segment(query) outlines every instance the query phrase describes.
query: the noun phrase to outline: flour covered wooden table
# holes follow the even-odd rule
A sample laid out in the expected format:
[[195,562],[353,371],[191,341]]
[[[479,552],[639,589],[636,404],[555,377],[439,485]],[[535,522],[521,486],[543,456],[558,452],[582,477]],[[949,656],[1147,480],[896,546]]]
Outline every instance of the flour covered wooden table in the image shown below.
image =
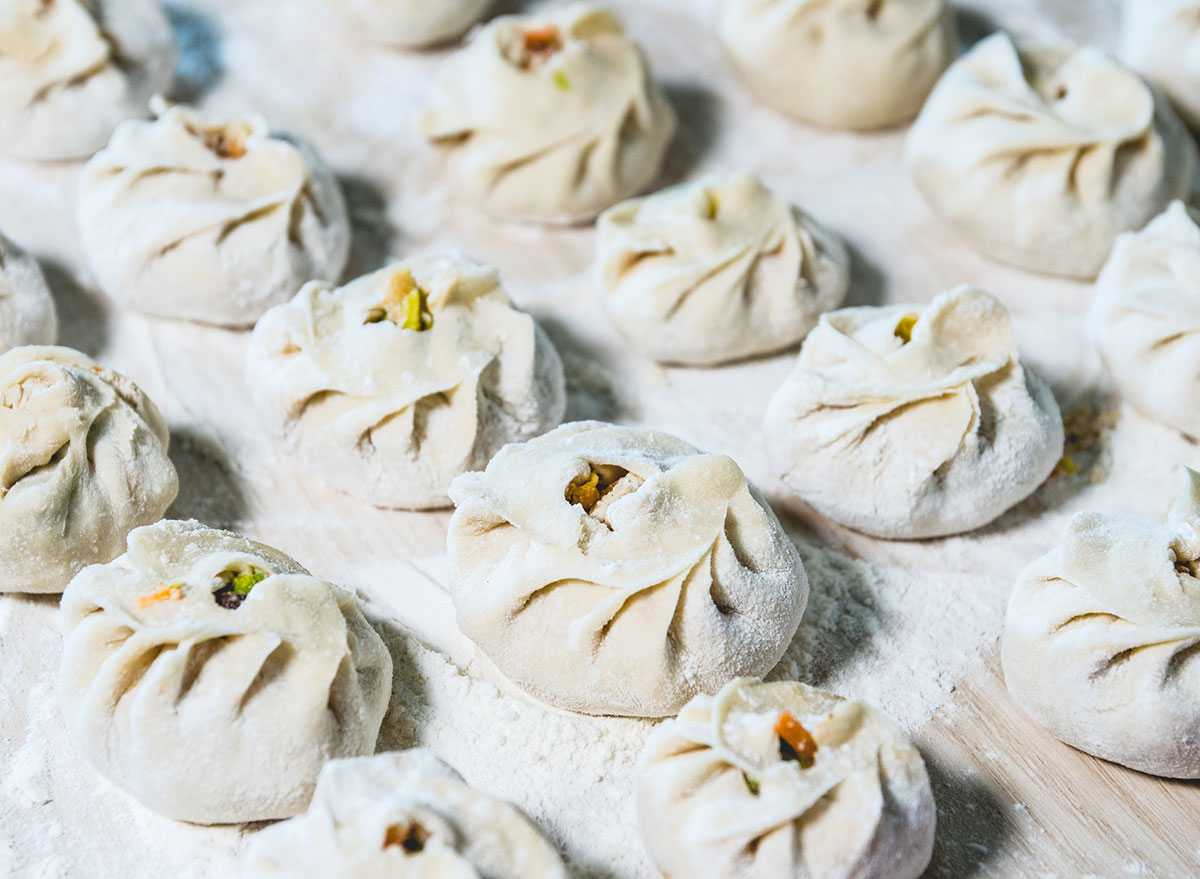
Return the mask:
[[[1020,568],[1055,545],[1071,514],[1088,508],[1162,519],[1173,496],[1177,467],[1200,462],[1192,443],[1120,405],[1082,331],[1090,285],[1049,279],[996,264],[972,252],[923,204],[901,162],[903,131],[864,135],[824,132],[792,122],[754,101],[733,76],[710,32],[715,0],[612,0],[643,45],[682,123],[660,184],[739,170],[751,170],[847,240],[852,254],[851,304],[924,303],[955,284],[973,283],[993,292],[1012,310],[1024,360],[1048,380],[1066,417],[1076,475],[1059,475],[992,525],[966,535],[931,541],[891,542],[864,537],[823,520],[782,487],[765,461],[760,427],[768,399],[790,370],[796,352],[714,369],[661,368],[623,345],[598,304],[591,228],[548,229],[499,223],[457,199],[416,124],[443,52],[404,54],[363,43],[317,0],[193,0],[168,5],[183,53],[173,97],[220,109],[254,109],[314,142],[339,174],[356,235],[347,279],[418,251],[456,249],[498,267],[515,301],[538,317],[564,356],[571,419],[595,418],[662,428],[705,450],[731,455],[769,498],[802,553],[813,591],[800,630],[771,678],[800,680],[881,707],[913,736],[929,767],[940,815],[931,876],[1191,876],[1200,857],[1197,790],[1095,760],[1053,740],[1023,717],[1000,678],[997,646],[1009,590]],[[481,791],[515,802],[550,834],[577,875],[631,879],[656,875],[638,836],[632,793],[636,758],[654,722],[577,716],[536,707],[499,685],[457,628],[445,586],[445,513],[379,511],[325,487],[265,437],[242,376],[248,333],[120,313],[102,300],[83,266],[73,217],[77,165],[0,164],[0,229],[43,260],[60,310],[60,339],[135,379],[164,410],[182,491],[168,515],[239,531],[283,550],[320,577],[360,590],[394,657],[396,676],[379,750],[429,746]],[[17,876],[231,876],[254,826],[200,827],[161,819],[102,780],[69,746],[57,707],[58,597],[0,595],[0,662],[5,710],[0,725],[0,873]],[[960,3],[960,36],[971,43],[1000,26],[1022,36],[1063,36],[1112,48],[1118,15],[1113,0]]]

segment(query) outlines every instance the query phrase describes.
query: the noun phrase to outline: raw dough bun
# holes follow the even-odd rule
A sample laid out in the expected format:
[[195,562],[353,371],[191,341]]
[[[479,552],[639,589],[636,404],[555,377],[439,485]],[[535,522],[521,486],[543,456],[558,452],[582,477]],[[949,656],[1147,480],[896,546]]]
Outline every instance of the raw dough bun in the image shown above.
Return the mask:
[[[109,564],[88,567],[72,580],[63,596],[61,617],[64,640],[60,684],[61,707],[72,743],[100,773],[154,811],[171,818],[206,824],[289,818],[307,807],[319,770],[327,759],[372,754],[391,691],[392,657],[350,593],[313,577],[279,550],[190,521],[163,521],[129,533],[127,552]],[[216,595],[233,575],[266,574],[236,608],[219,604]]]
[[421,749],[329,762],[322,770],[307,814],[263,830],[252,839],[244,866],[243,879],[331,879],[386,879],[568,879],[568,874],[552,844],[517,807],[470,788],[461,776],[430,751]]
[[998,299],[976,288],[961,286],[938,296],[931,304],[851,308],[826,315],[804,343],[795,368],[769,403],[764,427],[773,468],[796,493],[827,518],[865,533],[886,538],[926,538],[966,532],[987,524],[1033,492],[1049,475],[1062,457],[1064,434],[1060,411],[1046,383],[1021,365],[1008,311]]
[[176,52],[172,30],[157,0],[5,0],[0,6],[0,151],[16,157],[46,160],[86,158],[104,145],[120,121],[143,114],[151,95],[168,90],[175,70]]
[[371,39],[405,48],[419,48],[435,45],[460,35],[482,18],[493,0],[327,0],[330,6]]
[[53,345],[57,335],[57,316],[52,296],[37,260],[0,233],[0,354],[14,347],[26,345]]
[[610,209],[599,219],[598,260],[605,305],[616,329],[644,353],[661,362],[706,365],[773,352],[799,342],[812,328],[822,313],[841,304],[849,286],[849,259],[841,241],[750,175],[738,174],[722,179],[672,188]]
[[1003,32],[987,38],[949,68],[935,89],[909,134],[905,155],[918,186],[936,213],[959,230],[973,247],[990,257],[1038,272],[1094,279],[1119,233],[1141,228],[1175,199],[1187,196],[1196,162],[1196,146],[1171,109],[1139,76],[1093,47],[1017,45]]
[[447,537],[458,626],[506,676],[528,693],[555,706],[584,713],[660,717],[674,713],[693,696],[743,674],[763,675],[776,665],[796,631],[810,591],[800,558],[772,511],[730,457],[706,454],[665,433],[593,422],[571,423],[531,442],[502,449],[484,472],[468,473],[455,480],[449,493],[457,506]]
[[261,117],[208,114],[155,101],[155,121],[133,120],[120,124],[108,146],[89,161],[80,180],[78,218],[84,252],[102,290],[118,304],[147,314],[232,326],[250,326],[265,310],[292,297],[304,282],[317,278],[338,279],[347,262],[351,226],[335,175],[308,144],[274,135]]
[[1100,276],[1088,319],[1089,331],[1124,396],[1148,416],[1194,437],[1200,437],[1200,414],[1195,403],[1200,393],[1200,227],[1183,203],[1176,202],[1141,232],[1122,235]]
[[1195,0],[1125,0],[1122,13],[1120,54],[1123,60],[1166,93],[1181,117],[1194,128],[1200,127],[1200,3]]
[[676,116],[650,73],[644,56],[613,14],[587,3],[574,3],[564,8],[528,16],[502,16],[481,29],[439,71],[430,108],[421,117],[421,131],[448,155],[452,174],[470,198],[501,219],[568,224],[590,220],[606,208],[639,192],[656,177],[676,124]]
[[134,383],[70,348],[18,347],[0,355],[0,592],[59,593],[85,565],[108,562],[121,553],[129,530],[159,520],[178,492],[177,474],[167,454],[168,430],[158,410]]
[[[930,863],[937,812],[923,760],[902,729],[889,718],[860,701],[848,701],[797,682],[760,683],[743,678],[731,682],[714,697],[701,694],[651,735],[641,757],[637,785],[639,824],[647,849],[666,879],[783,879],[916,879]],[[801,725],[817,745],[809,768],[782,756],[782,740],[775,728],[785,712]]]
[[724,0],[717,21],[717,34],[733,67],[749,88],[765,103],[798,119],[837,129],[874,129],[903,123],[915,117],[936,81],[957,52],[950,0]]
[[[459,257],[421,257],[400,262],[338,288],[317,281],[305,286],[291,302],[270,310],[256,326],[247,356],[247,379],[253,399],[269,425],[297,452],[309,471],[340,489],[376,506],[421,509],[449,506],[447,490],[455,476],[484,466],[505,443],[531,439],[560,423],[566,406],[562,366],[554,346],[532,317],[513,308],[494,271]],[[383,316],[382,303],[402,299],[410,282],[428,294],[427,309],[433,325],[424,331],[406,329]]]
[[1084,512],[1073,516],[1060,545],[1021,572],[1010,600],[1002,645],[1002,659],[1006,683],[1013,697],[1033,720],[1066,744],[1133,769],[1167,777],[1200,779],[1200,664],[1197,660],[1200,624],[1200,474],[1185,468],[1180,492],[1165,525],[1124,515]]

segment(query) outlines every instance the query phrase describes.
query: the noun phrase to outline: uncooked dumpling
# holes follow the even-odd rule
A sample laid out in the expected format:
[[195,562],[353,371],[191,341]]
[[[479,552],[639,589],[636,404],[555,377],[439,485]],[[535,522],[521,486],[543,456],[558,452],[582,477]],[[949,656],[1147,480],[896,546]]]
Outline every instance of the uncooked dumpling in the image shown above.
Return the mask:
[[1048,477],[1062,456],[1064,433],[1059,409],[1046,383],[1021,365],[1008,311],[994,296],[965,285],[938,296],[931,304],[851,308],[825,315],[803,344],[796,366],[769,404],[764,427],[772,466],[788,486],[823,515],[864,533],[891,538],[924,538],[966,532],[990,522],[1031,493]]
[[1033,720],[1065,743],[1096,756],[1151,774],[1181,778],[1200,778],[1200,653],[1200,474],[1184,468],[1179,493],[1165,525],[1125,515],[1085,512],[1073,517],[1059,545],[1022,571],[1011,596],[1002,644],[1004,675],[1011,694]]
[[321,771],[308,813],[259,832],[252,840],[242,873],[243,879],[450,879],[567,879],[568,874],[552,844],[517,807],[470,788],[460,775],[430,752],[424,749],[331,761]]
[[108,562],[121,553],[129,530],[159,520],[178,492],[177,474],[167,454],[168,430],[158,410],[134,383],[70,348],[16,347],[0,356],[0,591],[59,593],[85,565]]
[[1088,320],[1089,330],[1124,397],[1147,415],[1194,437],[1200,437],[1200,409],[1196,404],[1200,391],[1200,226],[1182,202],[1177,202],[1142,231],[1121,236],[1099,278]]
[[143,114],[151,95],[168,90],[174,73],[176,53],[172,30],[157,0],[5,0],[0,6],[0,152],[24,158],[51,160],[86,158],[103,146],[120,121]]
[[800,557],[769,507],[731,458],[703,453],[666,433],[593,422],[570,423],[528,443],[505,446],[483,472],[463,474],[450,488],[456,508],[447,537],[458,626],[511,681],[535,697],[557,706],[583,713],[659,717],[674,713],[696,693],[715,689],[736,675],[763,675],[779,661],[798,626],[809,593]]
[[536,15],[499,17],[477,32],[466,47],[447,60],[438,75],[431,103],[421,120],[422,131],[447,154],[452,175],[468,197],[499,218],[549,223],[585,221],[646,187],[657,174],[675,127],[675,115],[651,74],[643,54],[612,13],[587,3],[577,3]]
[[651,735],[643,752],[637,782],[639,824],[646,847],[666,879],[784,879],[917,879],[932,859],[936,810],[925,765],[905,733],[889,718],[860,701],[848,701],[797,682],[761,683],[746,679],[732,681],[715,696],[699,695]]
[[164,521],[130,532],[127,552],[109,564],[87,567],[71,582],[63,596],[61,616],[64,639],[60,685],[61,707],[73,746],[103,775],[150,808],[167,817],[206,825],[292,817],[307,808],[320,767],[329,759],[372,754],[391,692],[392,660],[382,640],[366,620],[352,594],[314,577],[280,551],[194,522]]
[[350,228],[345,204],[333,173],[308,144],[272,134],[266,121],[256,116],[212,114],[156,101],[157,120],[128,120],[117,129],[110,144],[87,164],[81,177],[78,200],[78,222],[85,255],[100,287],[116,304],[148,314],[232,326],[249,326],[268,308],[292,298],[303,284],[314,279],[337,280],[349,254]]
[[716,24],[717,34],[735,70],[757,96],[766,103],[798,119],[837,129],[875,129],[911,120],[956,52],[950,0],[724,0]]
[[447,488],[458,474],[483,467],[503,444],[532,438],[560,423],[566,404],[561,362],[551,342],[532,317],[513,308],[494,271],[459,257],[420,257],[400,262],[340,287],[316,281],[304,287],[291,302],[269,311],[255,328],[247,358],[247,383],[264,420],[297,452],[308,471],[356,497],[378,506],[414,509],[448,506]]
[[416,48],[434,45],[459,35],[480,19],[493,0],[325,0],[329,5],[371,39],[406,48]]
[[706,365],[767,353],[798,343],[814,326],[820,314],[841,304],[850,282],[847,250],[838,238],[748,174],[741,173],[712,181],[685,185],[616,206],[601,216],[598,226],[598,261],[604,304],[617,330],[641,351],[660,362]]
[[1122,10],[1121,29],[1121,58],[1167,94],[1180,116],[1194,128],[1200,127],[1200,2],[1196,0],[1125,0]]
[[0,233],[0,354],[14,347],[26,345],[54,345],[57,333],[57,317],[54,303],[42,271],[36,259]]
[[1095,48],[1064,45],[1017,45],[1003,32],[983,41],[953,65],[940,80],[910,132],[906,148],[907,160],[918,186],[935,212],[964,235],[969,243],[983,254],[1036,272],[1094,279],[1120,233],[1141,228],[1175,199],[1187,196],[1196,162],[1196,146],[1170,107],[1135,73]]

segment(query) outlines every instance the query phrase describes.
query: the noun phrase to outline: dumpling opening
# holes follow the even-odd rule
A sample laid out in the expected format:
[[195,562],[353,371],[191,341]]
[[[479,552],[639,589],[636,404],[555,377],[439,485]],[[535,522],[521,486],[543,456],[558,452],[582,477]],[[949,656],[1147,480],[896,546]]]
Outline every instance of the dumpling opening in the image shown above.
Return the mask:
[[586,476],[578,477],[567,486],[564,493],[569,504],[581,506],[588,515],[610,527],[607,517],[608,508],[619,499],[637,491],[644,482],[642,478],[619,466],[592,463]]
[[1177,559],[1174,563],[1174,567],[1176,572],[1182,575],[1186,575],[1192,577],[1197,577],[1198,564],[1198,560],[1181,560]]
[[240,607],[256,586],[268,577],[270,573],[254,566],[248,566],[243,569],[228,569],[218,574],[216,579],[222,584],[213,593],[213,597],[217,604],[227,609],[236,610]]
[[423,851],[432,834],[416,821],[412,821],[406,824],[391,824],[387,829],[384,842],[384,848],[399,847],[407,854],[416,854]]
[[913,330],[918,321],[918,315],[906,315],[898,323],[894,331],[894,336],[900,339],[903,345],[911,342]]
[[239,159],[246,155],[246,142],[251,133],[251,127],[246,122],[237,122],[230,125],[199,128],[189,124],[187,128],[190,134],[203,142],[206,148],[222,159]]
[[563,49],[564,43],[560,30],[551,24],[528,27],[519,33],[519,39],[505,47],[505,57],[522,71],[534,71],[539,69]]
[[378,323],[386,320],[404,329],[421,332],[432,329],[434,320],[428,304],[428,293],[418,285],[408,269],[403,269],[394,273],[389,281],[387,291],[379,305],[369,309],[363,324]]

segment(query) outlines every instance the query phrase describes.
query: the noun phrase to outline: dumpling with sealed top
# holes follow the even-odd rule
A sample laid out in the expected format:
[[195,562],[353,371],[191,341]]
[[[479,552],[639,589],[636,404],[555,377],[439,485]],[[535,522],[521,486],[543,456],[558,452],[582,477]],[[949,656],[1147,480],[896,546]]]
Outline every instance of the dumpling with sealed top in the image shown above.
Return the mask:
[[501,219],[554,223],[588,221],[606,208],[639,192],[656,177],[675,127],[675,115],[649,70],[645,57],[612,13],[587,3],[577,3],[536,15],[499,17],[477,32],[466,47],[449,58],[439,71],[430,106],[421,119],[421,131],[445,153],[458,184],[470,199]]
[[648,851],[666,879],[777,879],[784,876],[812,879],[917,879],[931,861],[937,813],[923,759],[902,729],[888,717],[862,702],[843,699],[797,682],[764,683],[743,679],[730,682],[714,696],[699,695],[651,734],[640,759],[637,784],[639,828]]
[[57,316],[55,306],[43,272],[37,260],[0,233],[0,354],[14,347],[26,345],[54,345],[57,333]]
[[724,0],[716,22],[717,34],[735,70],[757,96],[766,103],[799,119],[836,129],[875,129],[897,124],[913,118],[956,51],[951,2],[943,0]]
[[739,675],[763,675],[778,662],[795,633],[807,602],[808,583],[799,555],[770,508],[731,458],[703,453],[677,438],[655,431],[594,422],[570,423],[530,442],[504,447],[483,472],[463,474],[450,488],[456,507],[447,536],[453,596],[459,627],[509,680],[537,699],[582,713],[661,717],[675,712],[691,697]]
[[275,549],[195,522],[164,521],[130,532],[126,553],[108,564],[87,567],[71,582],[63,596],[61,618],[64,638],[59,691],[61,708],[72,744],[104,776],[151,809],[167,817],[204,825],[292,817],[307,807],[320,769],[328,759],[372,754],[391,692],[392,656],[349,592],[309,575],[297,562]]
[[1195,0],[1125,0],[1122,7],[1121,28],[1121,58],[1168,95],[1180,116],[1194,128],[1200,127],[1200,3]]
[[893,538],[927,538],[970,531],[990,522],[1033,492],[1049,476],[1062,456],[1064,433],[1060,410],[1047,384],[1021,364],[1008,310],[993,295],[964,285],[942,294],[927,306],[909,305],[851,308],[825,315],[804,343],[794,369],[770,401],[764,427],[772,466],[786,484],[817,511],[841,524],[872,535]]
[[933,209],[983,254],[1037,272],[1094,279],[1120,233],[1141,228],[1175,199],[1187,197],[1196,163],[1196,145],[1171,109],[1138,75],[1095,48],[1064,45],[1016,44],[1003,32],[986,39],[946,70],[907,137],[906,158],[917,185]]
[[242,872],[243,879],[329,879],[333,877],[387,877],[391,879],[567,879],[568,874],[553,845],[517,807],[472,789],[456,771],[425,749],[330,761],[321,771],[311,805],[306,814],[261,831],[252,839]]
[[1019,576],[1010,599],[1002,642],[1002,661],[1007,688],[1028,715],[1058,739],[1090,754],[1144,772],[1173,778],[1200,778],[1200,660],[1200,474],[1184,467],[1179,493],[1165,524],[1127,515],[1081,512],[1070,521],[1059,545],[1027,567]]
[[143,114],[152,95],[166,91],[172,82],[177,53],[170,24],[157,0],[6,0],[0,7],[0,152],[28,159],[55,160],[86,158],[103,146],[120,121]]
[[484,15],[493,0],[393,0],[326,0],[331,7],[371,39],[406,48],[416,48],[434,45],[460,35]]
[[1143,230],[1120,237],[1097,282],[1088,319],[1088,329],[1124,397],[1146,415],[1194,437],[1200,437],[1200,415],[1194,402],[1200,390],[1200,229],[1196,218],[1182,202],[1177,202]]
[[168,455],[168,429],[156,405],[131,381],[68,347],[16,347],[0,355],[0,591],[60,593],[76,573],[89,564],[109,562],[122,552],[128,531],[159,519],[177,495],[179,479]]
[[723,178],[673,188],[614,207],[601,216],[598,225],[598,264],[605,306],[617,330],[643,352],[659,361],[705,366],[775,351],[801,341],[822,313],[841,304],[849,285],[849,259],[842,241],[748,174],[740,173]]
[[346,207],[334,174],[312,148],[302,141],[273,134],[266,121],[259,116],[209,113],[155,101],[156,120],[128,120],[117,129],[110,144],[87,163],[80,180],[77,213],[83,251],[101,289],[117,304],[147,314],[232,326],[249,326],[267,309],[292,297],[304,283],[315,278],[338,279],[349,255],[350,229]]
[[266,423],[295,451],[308,470],[340,489],[377,506],[414,509],[448,506],[447,489],[458,474],[483,467],[501,446],[535,437],[560,423],[565,407],[564,379],[558,354],[533,317],[514,308],[494,271],[458,256],[411,258],[338,287],[318,281],[306,285],[292,301],[269,311],[257,324],[247,353],[246,375],[251,394]]

